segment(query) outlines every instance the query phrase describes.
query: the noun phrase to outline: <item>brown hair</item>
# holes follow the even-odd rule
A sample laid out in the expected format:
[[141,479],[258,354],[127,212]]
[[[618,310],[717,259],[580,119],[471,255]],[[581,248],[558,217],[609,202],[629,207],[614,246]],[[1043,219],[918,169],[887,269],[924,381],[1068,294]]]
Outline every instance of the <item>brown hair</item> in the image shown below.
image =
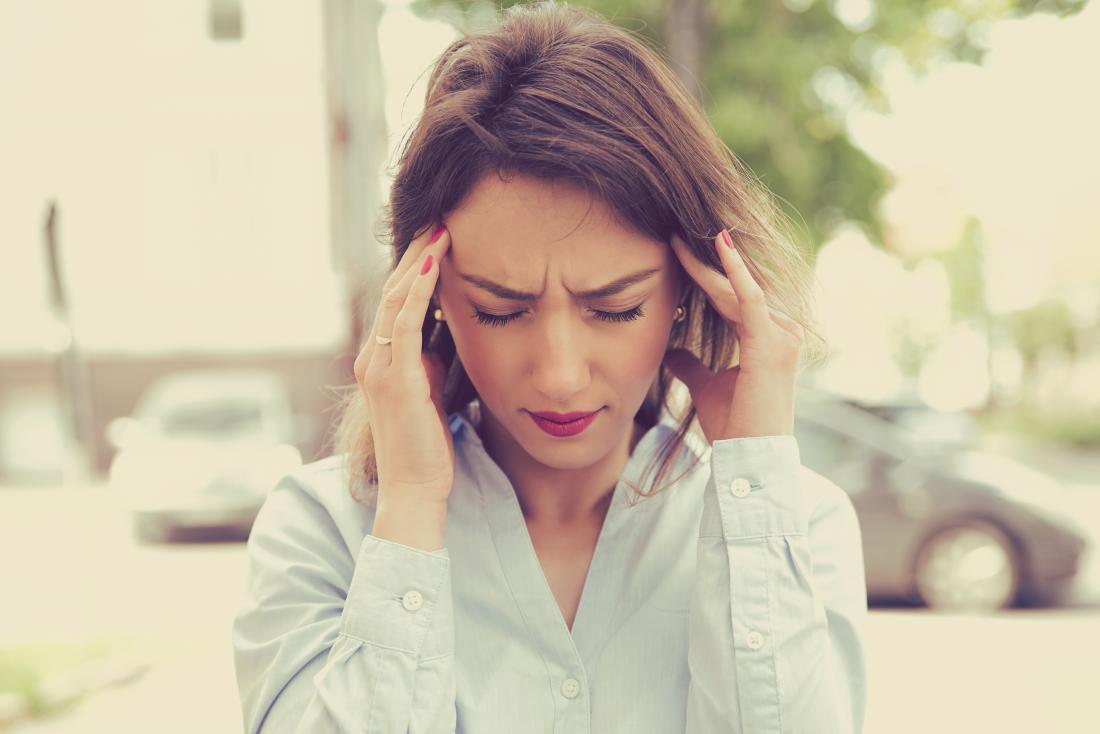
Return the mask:
[[[383,220],[396,266],[413,237],[457,207],[482,175],[517,173],[574,184],[604,201],[622,222],[661,242],[677,233],[701,262],[722,273],[712,241],[722,227],[730,230],[771,307],[791,317],[824,344],[810,319],[811,270],[791,235],[790,224],[764,188],[717,135],[704,112],[656,49],[592,11],[547,0],[506,9],[497,28],[456,39],[439,57],[429,79],[425,109],[403,145]],[[668,347],[687,347],[714,371],[736,365],[737,339],[731,324],[709,304],[704,292],[693,282],[683,303],[687,317],[673,325]],[[357,385],[348,386],[334,440],[336,451],[347,453],[352,496],[360,478],[374,487],[377,477],[366,402]],[[423,340],[449,364],[444,410],[448,416],[478,397],[460,362],[447,327],[427,315]],[[642,497],[655,494],[697,416],[692,405],[648,469],[660,465],[648,492],[632,487]],[[663,365],[635,419],[647,429],[655,425],[670,398],[671,375]],[[817,350],[803,347],[803,361],[817,357]]]

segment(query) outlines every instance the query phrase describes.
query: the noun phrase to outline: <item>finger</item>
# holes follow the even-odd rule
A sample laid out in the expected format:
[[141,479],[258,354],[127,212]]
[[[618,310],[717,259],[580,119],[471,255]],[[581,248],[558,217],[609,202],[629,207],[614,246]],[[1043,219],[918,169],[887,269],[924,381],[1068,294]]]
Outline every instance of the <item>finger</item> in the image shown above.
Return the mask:
[[442,223],[434,223],[426,228],[418,235],[412,239],[390,277],[394,285],[402,281],[409,270],[413,268],[414,263],[418,266],[423,260],[427,248],[437,242],[438,238],[435,233],[438,227],[443,226]]
[[[412,268],[411,263],[422,261],[424,253],[428,247],[434,244],[435,231],[439,225],[434,225],[428,227],[411,241],[396,266],[387,278],[381,290],[384,294],[399,287]],[[368,342],[373,343],[376,332],[377,317],[371,327]]]
[[710,267],[700,260],[677,235],[673,234],[671,240],[673,249],[684,268],[702,290],[713,307],[725,318],[736,323],[741,321],[740,307],[727,275]]
[[[394,325],[402,306],[406,300],[409,289],[418,274],[416,268],[408,267],[404,269],[402,277],[385,290],[364,349],[370,350],[372,356],[367,356],[365,364],[368,371],[373,361],[373,355],[381,346],[386,356],[380,359],[377,367],[386,368],[391,362],[391,353],[385,349],[391,345],[377,344],[376,336],[380,335],[393,338]],[[441,257],[449,244],[448,231],[444,228],[437,239],[433,242],[425,245],[420,251],[433,254],[435,258]],[[415,246],[411,245],[405,254],[413,250]],[[404,256],[401,262],[406,262]]]
[[[407,296],[394,325],[391,366],[401,370],[409,369],[419,364],[423,348],[423,338],[422,329],[430,298],[434,291],[439,271],[438,255],[429,251],[409,286]],[[445,234],[440,240],[449,239]]]
[[771,327],[770,311],[764,292],[750,272],[737,246],[729,246],[733,241],[731,236],[723,230],[715,239],[720,258],[727,275],[727,279],[733,290],[740,308],[740,322],[750,334],[760,334]]
[[353,373],[357,383],[362,387],[364,383],[364,377],[373,351],[368,340],[360,350],[353,364]]
[[[382,296],[382,304],[378,306],[378,313],[370,340],[366,347],[372,351],[365,368],[369,374],[385,370],[393,363],[393,347],[397,337],[394,332],[396,328],[397,318],[408,297],[409,289],[417,276],[417,271],[410,268],[398,284]],[[392,340],[387,344],[378,343],[373,335],[381,335]]]
[[[380,348],[388,347],[388,344],[379,344],[375,337],[380,336],[393,338],[394,322],[401,308],[401,304],[405,304],[405,296],[408,292],[409,285],[416,273],[410,270],[394,285],[387,288],[378,304],[371,327],[371,331],[367,336],[363,349],[366,353],[365,362],[368,370],[374,362],[374,356]],[[389,365],[389,352],[387,351],[381,361],[381,366]]]

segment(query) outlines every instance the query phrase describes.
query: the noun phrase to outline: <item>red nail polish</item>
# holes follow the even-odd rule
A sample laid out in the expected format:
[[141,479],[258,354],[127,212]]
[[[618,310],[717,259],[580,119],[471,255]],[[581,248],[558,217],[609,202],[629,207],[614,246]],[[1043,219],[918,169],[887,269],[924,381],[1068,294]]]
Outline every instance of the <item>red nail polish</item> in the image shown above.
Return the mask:
[[731,237],[727,230],[723,229],[721,233],[723,239],[727,247],[732,249],[734,245]]
[[429,241],[429,244],[433,243],[439,238],[442,233],[444,229],[443,225],[439,225],[433,233]]
[[423,275],[427,273],[430,269],[432,265],[433,261],[433,256],[430,254],[428,254],[421,269],[420,274]]

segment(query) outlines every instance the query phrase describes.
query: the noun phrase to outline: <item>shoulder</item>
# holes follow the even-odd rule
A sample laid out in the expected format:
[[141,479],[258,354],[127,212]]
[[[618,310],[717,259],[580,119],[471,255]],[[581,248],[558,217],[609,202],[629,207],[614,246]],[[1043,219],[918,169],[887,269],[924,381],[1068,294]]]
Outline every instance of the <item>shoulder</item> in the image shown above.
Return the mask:
[[357,502],[350,492],[346,453],[331,456],[305,464],[282,477],[270,490],[256,517],[249,539],[249,545],[285,541],[300,546],[310,544],[318,552],[327,545],[350,552],[357,547],[373,523],[373,509]]
[[265,505],[279,505],[289,502],[284,497],[294,496],[314,502],[332,511],[339,509],[342,494],[349,497],[346,454],[331,456],[301,465],[281,478],[271,490],[265,501]]
[[348,480],[347,454],[330,455],[330,456],[303,464],[282,478],[275,489],[290,485],[314,499],[327,505],[336,500],[341,489],[347,494]]

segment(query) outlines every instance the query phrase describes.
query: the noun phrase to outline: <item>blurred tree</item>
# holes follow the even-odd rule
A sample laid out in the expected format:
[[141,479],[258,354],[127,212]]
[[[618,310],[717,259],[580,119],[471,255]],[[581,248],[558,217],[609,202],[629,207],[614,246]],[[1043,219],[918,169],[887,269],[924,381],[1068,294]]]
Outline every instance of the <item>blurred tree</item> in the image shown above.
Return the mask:
[[1032,373],[1044,349],[1056,350],[1071,358],[1076,357],[1079,352],[1076,333],[1071,314],[1065,303],[1054,299],[1048,299],[1030,308],[1009,314],[1005,319],[1005,323],[1024,361],[1025,369]]
[[985,302],[983,260],[985,256],[986,243],[980,221],[976,216],[971,215],[967,219],[964,229],[958,241],[953,247],[929,256],[942,263],[950,283],[952,314],[956,319],[975,319],[984,320],[990,317]]
[[[994,20],[1038,12],[1071,14],[1080,10],[1088,0],[877,0],[773,0],[766,2],[731,0],[577,0],[663,49],[680,78],[699,81],[687,87],[698,95],[721,137],[775,194],[795,221],[806,224],[807,249],[815,253],[837,223],[849,218],[864,223],[880,242],[882,233],[876,207],[889,182],[883,171],[848,139],[845,112],[860,105],[885,112],[888,108],[881,76],[886,60],[894,56],[919,73],[940,61],[981,61],[987,33]],[[421,15],[447,18],[463,31],[474,31],[494,23],[498,8],[521,4],[515,0],[414,0],[412,8]]]

